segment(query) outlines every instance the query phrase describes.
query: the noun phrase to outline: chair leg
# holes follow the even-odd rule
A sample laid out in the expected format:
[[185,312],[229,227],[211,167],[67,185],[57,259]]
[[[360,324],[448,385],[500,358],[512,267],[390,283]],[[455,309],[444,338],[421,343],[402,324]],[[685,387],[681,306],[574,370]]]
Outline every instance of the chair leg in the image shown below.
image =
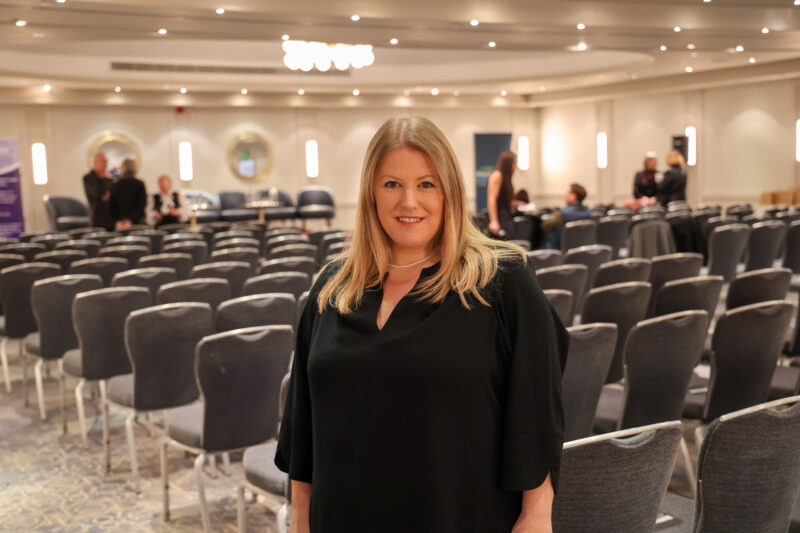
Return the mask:
[[218,476],[216,464],[216,457],[212,454],[208,454],[209,471],[209,475],[212,479],[216,479]]
[[44,401],[43,382],[42,371],[44,364],[44,360],[39,357],[34,367],[34,372],[40,416],[41,420],[45,420],[47,419]]
[[87,430],[84,407],[83,389],[85,384],[85,379],[81,378],[75,388],[74,392],[75,396],[80,428],[83,443],[84,447],[88,448],[88,439]]
[[230,457],[228,452],[226,452],[222,454],[223,462],[224,467],[223,472],[226,476],[231,476],[232,472],[231,471]]
[[60,410],[63,434],[66,435],[67,431],[66,408],[65,407],[66,403],[65,398],[65,374],[63,370],[63,359],[58,359],[59,381]]
[[687,475],[688,480],[690,484],[693,496],[696,497],[697,483],[696,477],[692,463],[691,459],[685,439],[681,438],[680,443],[680,447],[682,456]]
[[168,446],[166,438],[162,438],[160,444],[160,452],[161,470],[163,494],[163,512],[165,521],[170,521],[169,496],[169,484],[168,475],[167,452],[167,446]]
[[129,449],[131,468],[133,479],[134,489],[137,494],[140,493],[140,484],[138,463],[138,459],[136,451],[133,427],[134,419],[137,413],[133,412],[126,417],[125,424],[126,433]]
[[243,485],[239,485],[237,489],[237,529],[238,533],[245,533],[246,529],[246,511],[245,488]]
[[208,509],[206,499],[203,475],[203,466],[206,459],[206,453],[201,453],[196,459],[194,465],[194,469],[197,480],[198,488],[198,493],[203,527],[204,533],[210,533],[211,531],[210,518]]
[[24,351],[24,339],[19,339],[19,357],[22,363],[23,375],[23,388],[24,404],[26,408],[30,406],[28,390],[28,364],[27,355]]
[[0,359],[2,363],[2,367],[3,371],[6,390],[7,394],[11,392],[11,386],[7,353],[7,343],[8,339],[4,337],[0,343]]
[[276,520],[278,528],[279,533],[288,533],[287,525],[289,512],[289,504],[284,502],[279,509],[276,516]]
[[110,445],[109,408],[107,401],[106,388],[106,381],[102,379],[99,383],[101,402],[102,423],[103,429],[103,451],[104,471],[107,475],[111,470],[110,453]]

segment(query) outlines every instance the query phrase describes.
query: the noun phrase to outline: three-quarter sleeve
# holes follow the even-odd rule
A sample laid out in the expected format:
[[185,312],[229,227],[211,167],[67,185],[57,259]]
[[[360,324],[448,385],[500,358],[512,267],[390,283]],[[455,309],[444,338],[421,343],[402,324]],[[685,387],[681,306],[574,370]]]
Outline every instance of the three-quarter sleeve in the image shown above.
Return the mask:
[[529,263],[524,264],[520,261],[503,265],[501,292],[496,305],[508,356],[502,458],[501,484],[504,489],[519,491],[538,488],[550,473],[553,487],[557,491],[564,432],[564,417],[561,399],[561,379],[566,359],[569,337],[539,286]]

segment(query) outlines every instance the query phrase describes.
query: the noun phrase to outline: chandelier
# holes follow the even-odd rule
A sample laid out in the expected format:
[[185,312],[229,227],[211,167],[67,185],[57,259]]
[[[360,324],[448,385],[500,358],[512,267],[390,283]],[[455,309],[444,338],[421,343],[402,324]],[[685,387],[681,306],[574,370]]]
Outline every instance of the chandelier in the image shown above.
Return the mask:
[[298,40],[288,40],[283,42],[284,57],[283,62],[289,69],[307,72],[315,68],[322,72],[328,71],[332,66],[339,70],[346,70],[351,67],[357,69],[372,65],[375,58],[371,45],[331,44],[320,42],[310,42]]

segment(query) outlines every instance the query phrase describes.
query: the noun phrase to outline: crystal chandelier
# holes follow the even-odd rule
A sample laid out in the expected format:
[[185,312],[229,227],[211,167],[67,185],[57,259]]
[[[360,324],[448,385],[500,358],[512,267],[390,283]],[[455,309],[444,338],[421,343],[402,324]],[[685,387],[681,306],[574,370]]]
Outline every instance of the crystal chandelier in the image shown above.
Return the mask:
[[372,65],[375,58],[371,45],[331,44],[320,42],[310,42],[298,40],[288,40],[283,42],[284,57],[283,62],[290,70],[300,70],[307,72],[315,68],[322,72],[328,71],[332,66],[339,70],[346,70],[351,67],[357,69]]

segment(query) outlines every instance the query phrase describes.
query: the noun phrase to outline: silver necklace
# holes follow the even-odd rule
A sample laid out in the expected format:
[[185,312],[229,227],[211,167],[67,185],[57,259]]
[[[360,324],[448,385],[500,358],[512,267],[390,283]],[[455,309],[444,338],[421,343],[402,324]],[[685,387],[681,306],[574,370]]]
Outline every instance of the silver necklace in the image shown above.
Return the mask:
[[433,253],[431,255],[412,263],[404,265],[399,265],[389,264],[387,265],[393,268],[409,268],[424,262],[433,257]]

